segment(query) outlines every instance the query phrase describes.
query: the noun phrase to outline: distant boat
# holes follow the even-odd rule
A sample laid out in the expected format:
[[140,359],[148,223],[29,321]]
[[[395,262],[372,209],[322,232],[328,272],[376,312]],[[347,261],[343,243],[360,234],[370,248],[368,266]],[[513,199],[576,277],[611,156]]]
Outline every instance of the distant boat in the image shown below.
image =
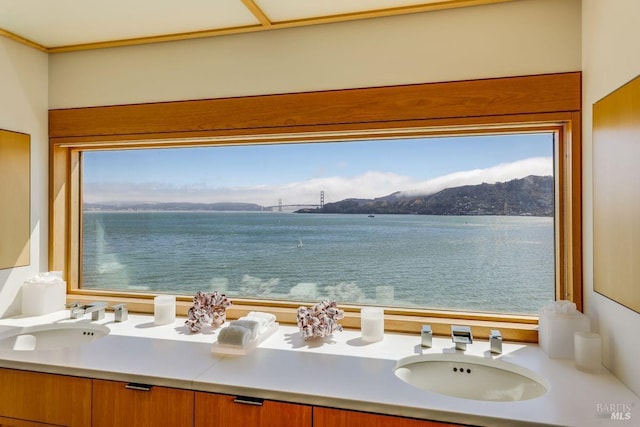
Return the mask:
[[297,245],[297,248],[301,248],[305,246],[304,245],[300,237],[299,240],[299,241]]
[[373,218],[376,216],[373,214],[369,214],[368,216],[369,218]]

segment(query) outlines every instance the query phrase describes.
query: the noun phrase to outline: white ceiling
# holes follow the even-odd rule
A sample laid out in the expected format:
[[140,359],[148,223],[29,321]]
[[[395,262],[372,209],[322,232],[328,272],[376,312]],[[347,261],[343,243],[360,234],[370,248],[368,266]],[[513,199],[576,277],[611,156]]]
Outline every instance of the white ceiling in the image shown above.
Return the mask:
[[7,36],[45,51],[55,52],[210,36],[224,34],[255,31],[374,17],[500,2],[510,0],[0,0],[0,35]]

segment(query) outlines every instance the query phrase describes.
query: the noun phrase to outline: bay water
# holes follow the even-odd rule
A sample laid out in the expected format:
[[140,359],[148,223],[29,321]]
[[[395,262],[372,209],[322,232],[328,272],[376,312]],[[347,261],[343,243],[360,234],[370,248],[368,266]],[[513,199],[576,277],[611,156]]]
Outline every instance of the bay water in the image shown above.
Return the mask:
[[339,303],[372,304],[390,306],[533,314],[543,305],[554,298],[554,218],[540,217],[384,215],[302,214],[276,212],[151,212],[145,211],[89,212],[83,214],[83,245],[82,286],[86,288],[169,293],[191,295],[200,290],[225,292],[229,297],[305,301],[335,299]]

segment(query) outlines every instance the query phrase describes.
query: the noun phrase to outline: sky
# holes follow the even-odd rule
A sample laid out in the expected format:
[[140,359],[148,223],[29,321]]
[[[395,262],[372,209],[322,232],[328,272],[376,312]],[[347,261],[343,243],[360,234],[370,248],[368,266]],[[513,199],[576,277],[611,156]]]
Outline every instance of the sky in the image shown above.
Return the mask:
[[204,147],[193,148],[102,151],[84,152],[83,157],[84,200],[88,203],[113,202],[242,202],[273,206],[281,199],[283,204],[318,204],[321,190],[325,192],[325,203],[340,201],[346,198],[376,198],[400,191],[410,195],[431,194],[449,187],[506,181],[531,175],[553,175],[553,134],[545,134],[449,137],[344,142]]

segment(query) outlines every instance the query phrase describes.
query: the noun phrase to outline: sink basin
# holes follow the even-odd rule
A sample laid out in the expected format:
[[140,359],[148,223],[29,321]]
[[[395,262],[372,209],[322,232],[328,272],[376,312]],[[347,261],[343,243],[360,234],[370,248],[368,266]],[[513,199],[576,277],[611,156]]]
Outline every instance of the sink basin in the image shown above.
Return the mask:
[[0,351],[6,350],[19,351],[30,351],[47,350],[71,347],[81,345],[103,337],[109,334],[109,328],[102,325],[79,322],[77,323],[55,324],[45,324],[19,328],[6,334],[0,335]]
[[395,368],[395,375],[407,383],[417,388],[428,391],[458,398],[488,401],[519,401],[531,399],[544,395],[548,390],[548,382],[533,371],[511,363],[493,359],[456,353],[442,353],[410,356],[399,360]]

